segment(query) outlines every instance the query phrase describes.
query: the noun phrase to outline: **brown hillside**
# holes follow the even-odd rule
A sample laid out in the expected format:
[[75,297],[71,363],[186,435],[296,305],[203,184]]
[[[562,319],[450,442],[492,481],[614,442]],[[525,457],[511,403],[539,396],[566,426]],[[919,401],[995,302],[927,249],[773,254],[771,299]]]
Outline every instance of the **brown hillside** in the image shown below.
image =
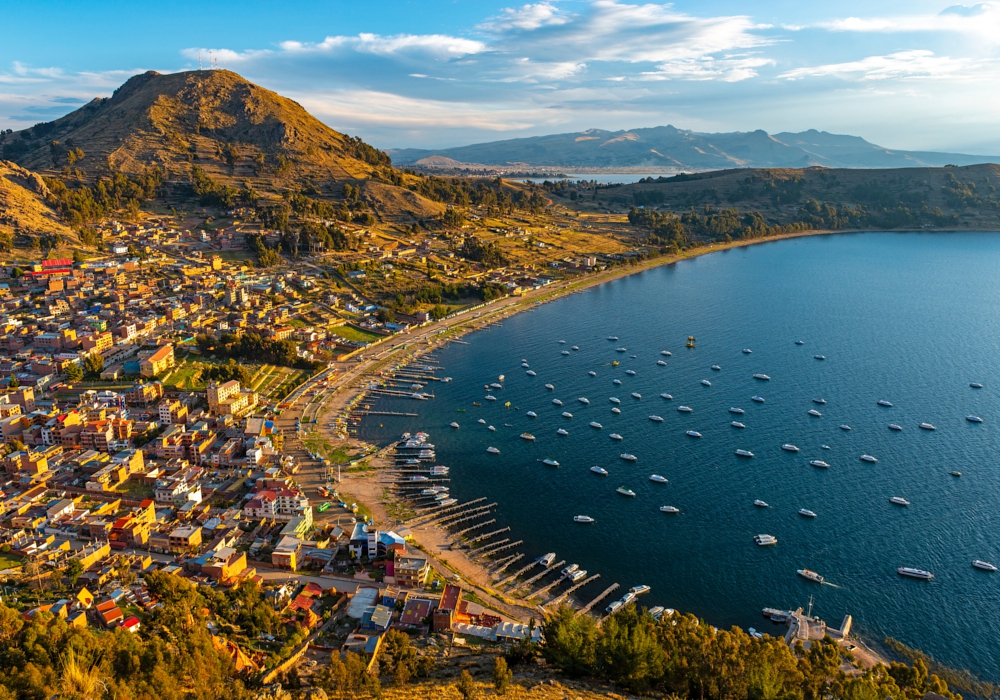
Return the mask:
[[8,161],[0,161],[0,233],[14,235],[34,235],[61,234],[67,242],[77,242],[76,235],[62,223],[57,213],[50,208],[46,201],[48,189],[39,175]]

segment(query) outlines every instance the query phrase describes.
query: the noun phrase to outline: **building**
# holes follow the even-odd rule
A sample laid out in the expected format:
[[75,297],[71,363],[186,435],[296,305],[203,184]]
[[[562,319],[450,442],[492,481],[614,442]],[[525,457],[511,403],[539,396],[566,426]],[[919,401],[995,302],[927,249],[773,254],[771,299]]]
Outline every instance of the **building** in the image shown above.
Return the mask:
[[183,526],[177,528],[170,533],[168,538],[169,548],[171,552],[178,554],[187,552],[200,546],[202,542],[202,528],[199,526]]
[[210,382],[207,387],[207,396],[210,412],[216,415],[225,415],[229,414],[239,417],[251,411],[256,407],[258,399],[256,393],[249,389],[242,389],[239,380],[232,380],[222,383]]
[[438,608],[434,611],[432,623],[434,631],[446,631],[450,630],[455,618],[461,599],[462,589],[456,586],[449,584],[446,585]]
[[161,374],[175,365],[174,351],[172,345],[166,345],[159,348],[154,352],[143,359],[140,359],[140,375],[147,377],[154,377]]
[[158,406],[158,414],[160,423],[165,425],[178,424],[187,424],[188,408],[178,400],[174,400],[164,399]]
[[413,588],[423,587],[426,583],[430,569],[429,563],[425,557],[419,556],[409,555],[397,558],[394,569],[396,582],[398,586]]
[[242,307],[247,305],[248,301],[248,294],[246,288],[233,282],[226,284],[224,302],[227,307]]

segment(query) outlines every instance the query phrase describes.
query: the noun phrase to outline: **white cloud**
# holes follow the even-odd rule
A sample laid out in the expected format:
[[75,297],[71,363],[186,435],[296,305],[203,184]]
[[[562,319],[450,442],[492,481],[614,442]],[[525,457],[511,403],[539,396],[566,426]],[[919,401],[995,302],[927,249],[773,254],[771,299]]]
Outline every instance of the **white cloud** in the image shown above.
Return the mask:
[[994,43],[1000,42],[1000,3],[988,2],[969,6],[955,4],[936,14],[926,13],[868,18],[852,17],[819,23],[815,26],[833,31],[867,33],[939,33],[943,32],[973,35]]
[[564,24],[571,20],[570,16],[561,12],[556,6],[549,2],[542,2],[535,4],[526,4],[519,8],[506,8],[497,16],[492,18],[481,24],[479,28],[488,31],[505,31],[515,29],[531,31],[546,26]]
[[997,77],[997,61],[985,59],[953,58],[945,56],[935,56],[933,52],[925,50],[911,50],[880,56],[871,56],[855,61],[800,68],[782,73],[779,78],[791,80],[820,77],[834,77],[849,80],[873,81],[896,80],[931,79],[967,80],[990,79]]
[[709,56],[698,59],[685,59],[667,62],[657,66],[657,70],[643,73],[642,78],[646,80],[685,80],[702,81],[717,80],[725,82],[737,82],[758,76],[757,69],[775,63],[770,59],[759,57],[726,57],[718,59]]

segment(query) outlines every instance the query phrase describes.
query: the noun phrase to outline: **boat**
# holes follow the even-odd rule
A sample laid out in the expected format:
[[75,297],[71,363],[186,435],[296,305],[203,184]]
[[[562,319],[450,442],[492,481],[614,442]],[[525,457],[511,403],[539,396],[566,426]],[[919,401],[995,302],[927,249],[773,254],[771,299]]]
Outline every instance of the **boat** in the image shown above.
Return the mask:
[[485,425],[486,423],[487,422],[483,419],[479,419],[476,421],[480,424]]
[[659,366],[667,366],[667,364],[666,362],[662,360],[658,360],[656,364]]
[[597,375],[595,371],[590,371],[589,370],[588,375],[592,377],[596,377]]
[[759,534],[753,537],[755,542],[758,546],[768,546],[777,544],[777,538],[771,535],[767,534]]
[[661,353],[661,355],[667,356],[671,356],[671,352],[666,350],[662,350]]
[[647,585],[638,585],[630,588],[629,591],[635,596],[641,595],[650,592],[651,587]]
[[624,460],[633,462],[637,461],[637,457],[629,453],[621,453],[620,458]]
[[578,515],[573,517],[574,522],[581,523],[591,523],[595,522],[594,518],[586,515]]
[[616,490],[619,494],[630,497],[635,497],[635,492],[623,486],[619,486]]
[[904,506],[909,506],[910,502],[904,498],[894,496],[889,499],[890,503],[897,505]]
[[609,472],[605,469],[599,466],[591,466],[590,471],[603,476],[608,476]]
[[794,342],[796,343],[794,344],[799,345],[803,345],[804,343],[804,341],[802,340],[798,340]]
[[927,571],[908,567],[900,567],[896,570],[898,574],[903,576],[925,580],[930,580],[934,578],[933,574]]
[[949,474],[953,476],[958,477],[962,476],[962,472],[958,471],[949,471]]
[[551,384],[545,384],[544,387],[550,390],[554,390],[554,386]]
[[[655,606],[651,608],[650,607],[649,612],[657,622],[664,614],[666,609],[662,606]],[[669,612],[672,614],[672,610]]]
[[701,433],[698,432],[693,430],[690,430],[685,433],[690,437],[698,438],[702,437]]
[[590,400],[585,397],[580,397],[579,396],[578,401],[583,404],[588,405],[590,404]]
[[815,417],[821,417],[822,415],[820,412],[814,409],[810,409],[807,413],[809,415]]
[[687,406],[678,406],[678,412],[686,413],[690,413],[694,410]]
[[448,498],[438,502],[438,505],[442,507],[448,507],[456,504],[459,501],[455,498]]
[[503,389],[503,385],[497,382],[495,382],[488,385],[492,388],[497,389]]
[[812,401],[817,404],[824,405],[828,402],[823,398],[813,398]]
[[850,429],[852,428],[848,425],[844,424],[839,426],[841,430],[848,431],[852,430]]
[[713,365],[709,368],[712,370],[717,371],[721,371],[721,366],[717,365]]
[[543,464],[550,466],[558,467],[561,466],[559,462],[555,460],[548,458],[542,460]]
[[658,483],[668,483],[668,479],[660,475],[656,474],[651,474],[648,480]]
[[822,584],[825,580],[824,577],[813,571],[806,569],[797,570],[797,574],[810,581]]
[[613,433],[609,435],[609,438],[613,440],[619,441],[623,440],[623,438],[620,434],[614,433]]
[[983,384],[976,382],[972,383],[970,383],[970,387],[975,389],[979,389],[983,388]]
[[761,373],[757,373],[753,375],[753,378],[756,379],[764,381],[768,381],[771,379],[768,375]]
[[753,453],[747,450],[738,449],[734,452],[738,456],[749,458],[755,457]]
[[579,351],[580,348],[577,346],[572,346],[571,350],[572,349],[574,351]]
[[619,610],[623,605],[622,601],[616,600],[609,604],[606,608],[606,613],[613,614]]
[[494,431],[495,433],[496,429],[493,425],[489,425],[487,430]]
[[676,514],[680,512],[678,508],[668,505],[664,505],[659,508],[660,511],[671,514]]
[[863,461],[872,463],[876,463],[878,460],[874,457],[870,455],[866,454],[864,454],[859,458]]
[[626,352],[628,350],[624,347],[620,347],[615,349],[617,350],[615,351],[622,353]]
[[996,572],[999,568],[988,562],[976,559],[972,562],[972,566],[985,571]]
[[751,396],[751,400],[758,403],[764,403],[765,401],[763,397],[754,395],[756,396]]
[[745,348],[742,350],[743,354],[752,354],[752,350],[748,348]]
[[552,403],[557,406],[562,406],[563,404],[564,403],[560,400],[558,399],[554,399],[553,398]]
[[574,583],[583,579],[587,576],[587,571],[582,569],[574,572],[568,576],[568,580]]
[[921,429],[931,431],[936,430],[936,427],[932,424],[925,422],[921,423],[917,426]]
[[619,361],[615,360],[610,363],[612,367],[616,367],[620,365]]
[[662,399],[668,400],[672,400],[673,398],[671,394],[667,393],[661,393],[660,395]]
[[551,566],[555,559],[557,555],[553,552],[554,553],[548,553],[537,559],[536,561],[540,564],[546,567]]
[[616,407],[612,407],[611,410],[611,412],[615,414],[619,414],[621,413],[621,409]]
[[483,400],[490,401],[497,401],[497,397],[490,395],[486,395]]
[[702,379],[700,383],[704,386],[710,387],[712,386],[710,381],[705,379]]
[[616,397],[611,397],[610,396],[609,401],[614,404],[621,404],[620,400]]
[[750,636],[756,639],[763,639],[764,635],[763,633],[758,631],[752,627],[748,627],[747,631]]
[[595,421],[589,423],[589,426],[596,429],[601,429],[604,427],[599,423]]
[[621,380],[616,378],[616,379],[613,380],[613,384],[617,385],[621,385],[622,384]]
[[560,415],[565,418],[569,419],[573,418],[573,414],[567,411],[565,411]]
[[531,411],[527,411],[525,415],[532,418],[536,418],[537,416],[537,414],[535,412]]
[[473,406],[481,406],[482,404],[478,402],[473,402]]
[[902,431],[903,429],[900,425],[896,424],[889,424],[888,428],[891,430],[896,431]]
[[450,425],[451,428],[457,429],[460,427],[458,423],[456,422],[451,422]]
[[891,407],[894,405],[890,402],[885,400],[878,400],[877,405],[885,407]]
[[574,563],[564,568],[560,573],[564,576],[568,576],[575,572],[575,571],[579,570],[579,565]]
[[565,356],[571,355],[570,354],[570,352],[565,350],[560,352],[562,353],[561,354]]
[[758,499],[756,499],[753,503],[754,506],[764,508],[768,508],[769,504],[762,500]]
[[655,415],[650,415],[648,420],[655,422],[663,422],[664,419],[662,417]]
[[492,446],[487,448],[487,452],[491,454],[500,454],[500,450]]
[[965,417],[967,421],[977,423],[981,423],[984,421],[981,417],[973,415],[969,415]]
[[609,336],[608,335],[607,340],[612,341],[617,341],[619,337],[615,336]]
[[561,344],[566,344],[566,341],[564,340],[559,340],[558,343]]
[[798,511],[799,514],[805,517],[812,518],[818,517],[816,513],[808,509],[803,508]]
[[522,361],[521,367],[526,369],[530,366],[529,365],[526,361]]
[[557,434],[562,436],[566,436],[570,433],[564,429],[561,428],[556,430]]
[[526,373],[529,376],[533,377],[537,376],[537,373],[532,370],[528,369]]
[[731,427],[739,428],[741,429],[747,427],[742,423],[738,421],[733,421],[730,423]]
[[812,460],[808,463],[812,466],[819,468],[829,468],[830,466],[828,463],[822,460]]
[[731,407],[729,410],[730,413],[741,415],[745,414],[745,410],[741,408],[735,407]]
[[520,436],[521,439],[528,441],[535,441],[535,436],[529,433],[522,433]]
[[629,369],[630,370],[626,370],[626,374],[630,376],[635,376],[636,374],[637,373],[633,370]]
[[814,359],[819,360],[824,360],[826,359],[824,355],[814,355]]
[[642,397],[640,393],[636,392],[632,392],[631,395],[633,398],[637,399],[641,399]]
[[794,445],[786,443],[781,446],[781,450],[792,452],[799,452],[799,448]]

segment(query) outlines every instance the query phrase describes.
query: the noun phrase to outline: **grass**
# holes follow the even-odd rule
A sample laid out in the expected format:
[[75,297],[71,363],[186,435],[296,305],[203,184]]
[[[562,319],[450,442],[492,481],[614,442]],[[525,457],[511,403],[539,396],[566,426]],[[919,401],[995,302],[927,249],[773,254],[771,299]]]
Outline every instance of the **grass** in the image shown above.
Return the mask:
[[189,365],[185,363],[177,368],[166,377],[164,381],[165,386],[175,388],[179,390],[203,390],[206,384],[199,379],[202,372],[202,367],[193,364]]
[[0,553],[0,571],[8,569],[20,567],[22,564],[22,559],[16,555],[8,553]]
[[349,506],[353,503],[357,505],[358,509],[356,515],[367,521],[372,518],[372,513],[369,507],[358,501],[355,497],[348,493],[340,491],[340,499]]
[[119,492],[141,497],[148,498],[153,496],[153,487],[147,484],[128,481],[125,485],[118,489]]
[[384,337],[376,334],[361,330],[347,325],[337,326],[331,329],[331,333],[346,340],[357,342],[364,342],[371,343]]
[[215,251],[213,254],[219,255],[222,260],[229,262],[235,262],[250,261],[254,260],[255,256],[252,252],[244,250],[225,250],[221,251]]

